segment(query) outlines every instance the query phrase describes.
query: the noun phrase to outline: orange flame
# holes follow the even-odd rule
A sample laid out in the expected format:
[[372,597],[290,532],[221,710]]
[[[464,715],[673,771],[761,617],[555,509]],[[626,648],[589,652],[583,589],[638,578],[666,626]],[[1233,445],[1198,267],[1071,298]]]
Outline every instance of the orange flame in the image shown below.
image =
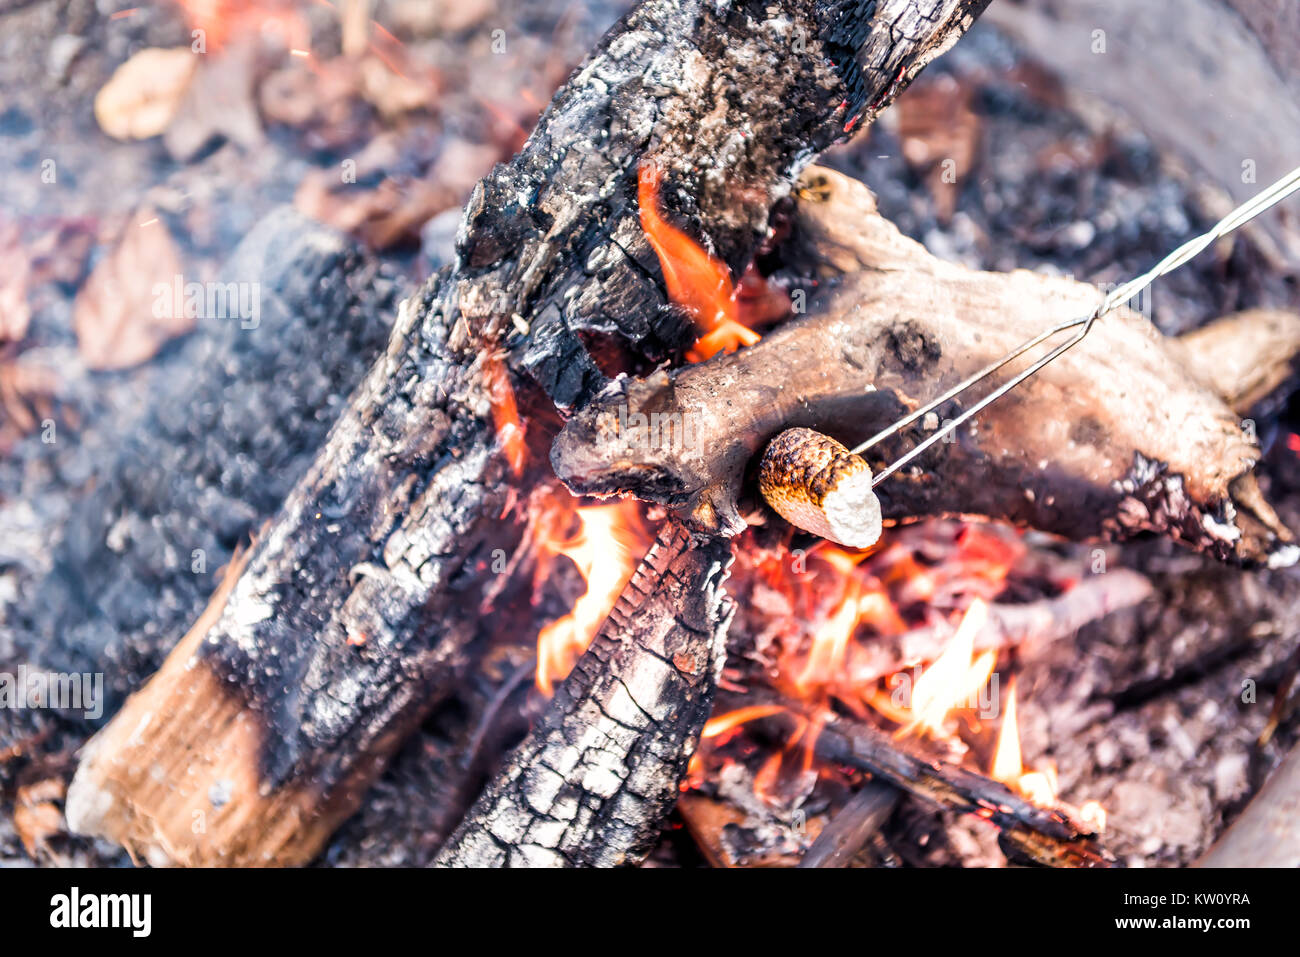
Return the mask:
[[217,52],[234,36],[278,32],[286,47],[291,48],[309,46],[310,32],[307,22],[302,13],[283,0],[177,0],[192,28],[200,32],[208,52]]
[[[1032,803],[1041,807],[1051,808],[1058,805],[1058,782],[1055,768],[1049,765],[1040,770],[1026,771],[1023,766],[1019,732],[1016,699],[1016,687],[1014,679],[1008,692],[1002,725],[1000,729],[990,776],[1021,794]],[[1091,802],[1101,813],[1101,818],[1104,826],[1104,809],[1095,802]]]
[[495,429],[508,463],[516,476],[521,474],[526,458],[525,430],[519,415],[514,392],[505,366],[500,357],[493,353],[484,357],[484,376],[492,412]]
[[662,180],[662,170],[654,162],[645,162],[638,169],[638,200],[641,224],[648,241],[658,256],[670,300],[687,310],[704,333],[688,354],[689,361],[702,361],[721,351],[733,351],[742,345],[753,345],[760,337],[740,321],[735,288],[728,267],[684,233],[666,221],[658,209],[657,200]]
[[538,636],[537,686],[546,696],[553,694],[555,684],[566,677],[581,654],[585,651],[631,576],[646,545],[635,503],[629,501],[602,506],[582,507],[575,510],[581,527],[573,537],[560,541],[543,541],[539,546],[543,553],[564,555],[574,563],[588,586],[569,614],[542,628]]
[[997,654],[989,650],[978,657],[974,656],[974,639],[987,623],[987,605],[977,598],[969,606],[957,630],[940,655],[917,679],[911,695],[912,721],[900,730],[900,734],[916,731],[925,731],[937,736],[942,735],[949,712],[969,701],[991,677]]

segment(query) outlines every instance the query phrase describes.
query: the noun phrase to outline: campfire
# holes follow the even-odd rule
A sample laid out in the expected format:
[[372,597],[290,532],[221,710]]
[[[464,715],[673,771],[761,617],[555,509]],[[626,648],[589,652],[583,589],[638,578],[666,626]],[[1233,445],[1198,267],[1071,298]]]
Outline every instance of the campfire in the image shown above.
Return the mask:
[[[94,98],[94,123],[124,149],[151,143],[184,172],[82,245],[107,247],[62,275],[22,226],[0,231],[21,278],[0,282],[2,445],[14,458],[0,517],[17,554],[0,665],[109,674],[104,719],[34,710],[0,740],[0,781],[23,854],[98,864],[108,848],[153,867],[413,863],[441,866],[1042,866],[1300,863],[1300,841],[1268,838],[1295,785],[1296,566],[1297,473],[1295,198],[1245,226],[1229,213],[1287,170],[1261,167],[1244,195],[1208,196],[1110,128],[1090,130],[1065,78],[1051,77],[1008,39],[1051,20],[1032,2],[976,26],[989,0],[783,0],[777,3],[640,0],[586,54],[571,22],[546,6],[547,37],[516,36],[468,3],[458,26],[426,23],[406,4],[183,0],[162,30],[191,44],[140,47],[112,67]],[[217,165],[262,148],[309,168],[275,186],[297,208],[272,210],[223,246],[217,206],[177,219]],[[509,101],[454,81],[457,51],[478,44],[517,78]],[[41,430],[75,432],[80,418],[104,461],[89,478],[79,458],[41,466]],[[53,316],[69,314],[75,385],[35,374]],[[1205,249],[1168,266],[1157,309],[1122,285],[1199,235]],[[248,294],[234,322],[216,323],[211,282],[187,276],[196,258]],[[1040,368],[1021,345],[1086,322],[1087,336]],[[21,485],[59,504],[17,509],[9,493]],[[105,16],[104,31],[142,29],[126,6]],[[129,422],[113,417],[133,388],[150,403]],[[111,401],[92,403],[98,376],[118,376]],[[61,221],[54,249],[72,248],[77,229]],[[1057,222],[1071,201],[1093,217]]]

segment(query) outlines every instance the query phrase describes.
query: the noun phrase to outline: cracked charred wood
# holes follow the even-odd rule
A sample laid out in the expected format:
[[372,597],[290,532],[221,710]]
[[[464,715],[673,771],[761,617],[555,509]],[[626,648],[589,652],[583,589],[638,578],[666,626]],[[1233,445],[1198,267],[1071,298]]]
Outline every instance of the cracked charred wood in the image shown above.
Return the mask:
[[678,795],[679,785],[711,709],[732,610],[721,589],[731,559],[728,542],[716,536],[700,542],[682,526],[669,521],[637,569],[598,634],[559,689],[544,716],[488,788],[437,858],[437,866],[612,866],[638,862],[651,849]]
[[999,828],[999,844],[1013,858],[1051,867],[1114,867],[1114,858],[1100,846],[1094,833],[1061,810],[1039,808],[995,781],[956,766],[915,756],[884,732],[851,719],[840,718],[824,726],[814,747],[818,757],[871,773],[874,777],[939,806],[974,814],[991,822]]
[[[734,534],[744,528],[741,507],[752,506],[754,457],[775,434],[795,426],[814,428],[852,446],[1052,325],[1090,313],[1102,295],[1090,285],[1021,271],[1004,274],[980,272],[938,260],[879,216],[868,188],[831,171],[811,170],[803,179],[791,253],[823,287],[804,318],[788,323],[753,346],[695,365],[639,378],[621,377],[567,424],[551,448],[555,472],[576,493],[622,492],[678,508],[694,527]],[[1078,540],[1158,531],[1219,558],[1286,566],[1300,557],[1291,535],[1259,492],[1251,471],[1261,452],[1231,405],[1290,375],[1300,336],[1300,315],[1269,313],[1274,336],[1258,338],[1259,315],[1240,318],[1241,335],[1225,324],[1187,342],[1164,337],[1146,318],[1122,308],[1100,319],[1087,339],[875,490],[887,522],[941,515],[985,516],[1031,526]],[[975,400],[968,393],[868,453],[873,472]],[[646,423],[682,422],[681,430],[653,442]],[[1218,371],[1207,373],[1203,356],[1208,338],[1217,346]],[[1247,382],[1225,381],[1234,369],[1246,370]]]
[[[519,459],[499,437],[497,396],[509,380],[536,427],[554,408],[573,409],[605,383],[587,345],[610,339],[632,368],[673,355],[696,335],[689,317],[665,302],[658,264],[640,229],[636,201],[637,170],[648,161],[661,169],[663,209],[737,270],[765,236],[769,209],[816,153],[874,114],[968,27],[988,0],[748,0],[729,4],[646,0],[616,24],[556,96],[518,157],[495,170],[474,190],[457,238],[457,261],[403,305],[387,350],[352,399],[307,475],[295,486],[207,634],[176,650],[157,675],[153,706],[129,701],[82,764],[68,794],[72,828],[127,844],[149,860],[196,864],[303,863],[317,851],[454,669],[475,631],[492,548],[509,548],[520,532],[505,507],[541,470],[511,474]],[[155,754],[161,768],[189,761],[182,783],[170,791],[112,774],[129,754]],[[168,706],[165,690],[204,697],[216,723],[195,722],[193,709]],[[221,824],[200,837],[190,830],[193,811]]]

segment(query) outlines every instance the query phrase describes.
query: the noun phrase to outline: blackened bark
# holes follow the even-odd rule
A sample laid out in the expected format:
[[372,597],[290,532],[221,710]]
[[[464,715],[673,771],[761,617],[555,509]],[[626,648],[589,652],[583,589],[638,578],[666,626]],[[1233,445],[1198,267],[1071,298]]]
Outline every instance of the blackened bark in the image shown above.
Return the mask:
[[725,655],[725,636],[732,612],[721,588],[731,556],[727,543],[717,538],[698,541],[676,523],[668,523],[636,571],[604,625],[557,693],[546,713],[440,853],[438,866],[612,866],[636,862],[648,853],[678,795],[678,787],[711,709],[716,679]]
[[[802,167],[862,116],[868,119],[968,27],[988,0],[883,0],[877,5],[849,0],[750,0],[729,4],[646,0],[616,25],[555,98],[518,158],[498,168],[475,189],[458,237],[458,261],[400,309],[389,347],[332,430],[328,443],[257,546],[222,615],[180,669],[202,666],[238,696],[264,744],[255,769],[262,782],[250,821],[275,806],[274,792],[315,791],[327,823],[342,818],[474,636],[492,548],[511,549],[520,529],[505,513],[513,488],[527,488],[538,472],[512,476],[498,439],[491,397],[505,367],[525,410],[535,401],[526,373],[561,411],[578,406],[605,382],[583,339],[608,334],[633,361],[656,362],[671,355],[694,336],[689,319],[665,303],[656,262],[642,235],[635,200],[636,171],[646,161],[663,169],[663,206],[736,270],[765,235],[768,212]],[[844,58],[846,39],[863,37],[853,70]],[[89,770],[72,785],[93,794],[100,785]],[[312,842],[297,842],[287,864],[313,852]],[[220,862],[239,862],[209,847]]]
[[155,669],[202,610],[233,550],[269,518],[310,466],[331,425],[389,336],[391,314],[403,289],[399,281],[340,234],[285,207],[268,215],[246,236],[220,271],[225,281],[257,284],[257,316],[204,320],[191,336],[156,360],[147,392],[152,398],[132,419],[122,412],[92,431],[103,438],[94,446],[75,433],[61,438],[55,467],[69,484],[70,512],[60,515],[51,496],[32,497],[46,539],[54,541],[50,571],[21,586],[0,627],[12,632],[18,648],[43,667],[64,672],[104,672],[106,693],[105,718]]

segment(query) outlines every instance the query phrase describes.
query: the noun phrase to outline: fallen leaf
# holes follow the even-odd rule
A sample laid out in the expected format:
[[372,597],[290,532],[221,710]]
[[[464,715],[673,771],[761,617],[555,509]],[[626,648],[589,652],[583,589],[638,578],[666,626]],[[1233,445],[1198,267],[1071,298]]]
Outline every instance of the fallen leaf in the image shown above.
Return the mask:
[[221,138],[251,150],[263,145],[264,135],[255,102],[256,45],[250,41],[234,41],[218,52],[203,57],[184,93],[179,108],[164,134],[164,144],[172,158],[183,161],[190,160],[214,139]]
[[961,184],[973,166],[977,153],[981,129],[980,119],[971,108],[972,90],[949,75],[941,75],[934,80],[912,87],[898,100],[899,128],[903,157],[924,179],[934,198],[940,220],[948,221],[955,210]]
[[[90,369],[125,369],[151,358],[166,341],[193,328],[194,320],[185,316],[184,303],[173,303],[169,294],[175,277],[182,273],[180,258],[166,225],[146,206],[132,216],[110,253],[98,263],[77,295],[74,306],[74,324],[80,352]],[[155,286],[164,285],[169,290],[166,299],[155,294]]]
[[35,858],[39,849],[44,846],[48,839],[63,832],[64,828],[62,811],[53,802],[63,800],[66,790],[64,783],[56,778],[50,778],[34,784],[18,787],[13,815],[14,827],[29,857]]
[[120,66],[94,99],[94,113],[102,130],[118,140],[145,139],[161,134],[175,117],[194,76],[198,60],[188,47],[174,48],[148,48],[140,51]]

